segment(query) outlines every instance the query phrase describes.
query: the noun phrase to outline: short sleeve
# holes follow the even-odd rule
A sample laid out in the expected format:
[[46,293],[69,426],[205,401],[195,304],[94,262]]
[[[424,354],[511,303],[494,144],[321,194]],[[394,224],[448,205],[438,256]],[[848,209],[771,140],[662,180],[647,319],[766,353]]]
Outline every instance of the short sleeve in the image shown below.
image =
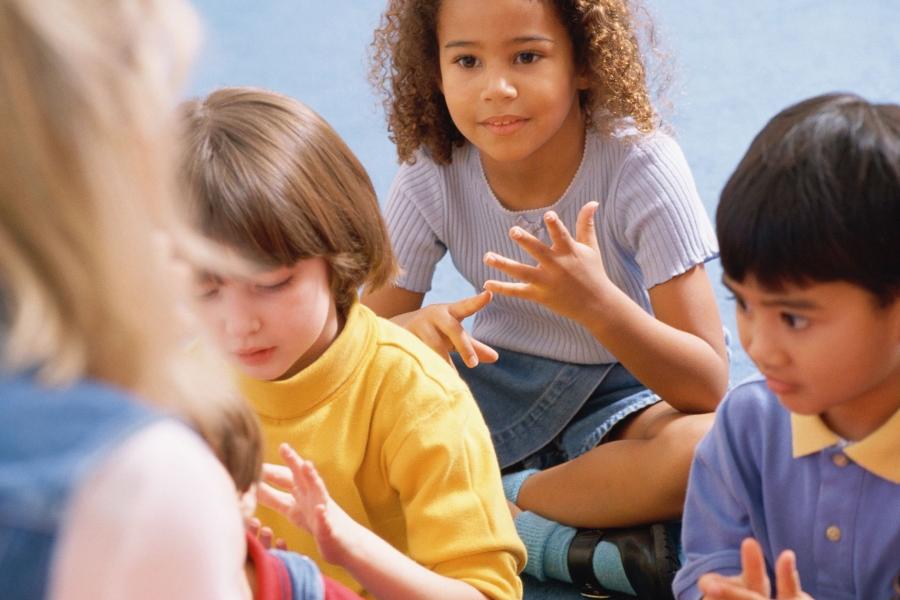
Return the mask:
[[402,165],[391,187],[385,210],[386,224],[400,269],[397,286],[411,291],[422,293],[429,291],[436,266],[447,250],[443,238],[445,194],[437,173],[437,168],[429,158],[419,153],[416,163]]
[[[399,493],[406,521],[410,557],[438,574],[467,582],[491,599],[521,598],[521,584],[518,574],[525,562],[524,549],[517,535],[503,495],[498,468],[487,428],[477,411],[473,399],[461,397],[447,397],[446,407],[420,419],[407,428],[408,434],[390,458],[389,468],[391,484]],[[454,410],[460,401],[473,403],[473,410]]]
[[172,421],[149,426],[125,442],[81,485],[75,495],[57,547],[50,597],[56,600],[109,600],[127,598],[132,600],[214,598],[225,600],[249,600],[250,595],[243,569],[247,549],[235,489],[223,467],[194,433]]
[[620,244],[629,250],[643,273],[645,288],[649,289],[717,256],[718,248],[711,222],[700,200],[692,174],[680,147],[671,137],[661,132],[646,138],[638,138],[624,162],[613,192],[615,217],[619,222],[613,230],[621,232]]

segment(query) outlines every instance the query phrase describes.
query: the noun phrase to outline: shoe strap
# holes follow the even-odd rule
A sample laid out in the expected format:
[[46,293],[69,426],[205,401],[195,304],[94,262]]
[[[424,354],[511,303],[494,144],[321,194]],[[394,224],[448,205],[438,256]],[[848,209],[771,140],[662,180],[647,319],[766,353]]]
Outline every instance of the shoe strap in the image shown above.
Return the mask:
[[596,546],[604,538],[604,531],[600,529],[579,529],[571,542],[567,555],[567,564],[570,575],[574,584],[578,589],[582,597],[594,599],[609,599],[614,597],[612,592],[605,589],[596,577],[593,568],[593,556]]

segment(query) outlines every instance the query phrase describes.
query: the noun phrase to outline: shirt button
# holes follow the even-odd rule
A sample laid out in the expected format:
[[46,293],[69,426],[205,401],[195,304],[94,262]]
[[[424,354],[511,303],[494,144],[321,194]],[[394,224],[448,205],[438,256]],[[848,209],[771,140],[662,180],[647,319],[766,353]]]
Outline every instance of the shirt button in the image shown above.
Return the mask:
[[849,460],[845,454],[841,453],[836,453],[838,454],[834,454],[832,458],[833,464],[839,467],[843,467],[848,466]]
[[834,525],[827,527],[825,532],[827,539],[833,542],[838,542],[841,538],[841,529],[837,526]]

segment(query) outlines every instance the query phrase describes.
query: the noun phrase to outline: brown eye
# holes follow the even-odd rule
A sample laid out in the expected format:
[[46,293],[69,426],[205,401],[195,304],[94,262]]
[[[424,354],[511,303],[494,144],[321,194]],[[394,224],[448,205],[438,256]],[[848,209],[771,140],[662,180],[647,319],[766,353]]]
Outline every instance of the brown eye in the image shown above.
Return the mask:
[[474,68],[477,64],[477,59],[470,55],[465,55],[456,58],[454,62],[460,66],[465,69],[469,69]]

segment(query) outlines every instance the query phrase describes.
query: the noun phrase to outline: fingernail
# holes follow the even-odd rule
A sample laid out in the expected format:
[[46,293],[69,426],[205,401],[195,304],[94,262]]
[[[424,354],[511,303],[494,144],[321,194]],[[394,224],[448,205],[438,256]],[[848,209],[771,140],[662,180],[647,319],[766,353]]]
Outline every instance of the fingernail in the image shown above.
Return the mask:
[[556,219],[556,215],[551,212],[549,212],[544,215],[545,220],[548,222],[554,221]]
[[470,355],[467,361],[467,365],[470,367],[474,367],[478,365],[478,360],[477,356],[473,354],[474,355]]
[[510,236],[514,239],[521,237],[522,233],[521,229],[517,227],[513,227],[510,232]]
[[484,255],[484,262],[487,263],[492,262],[494,261],[494,257],[493,253],[489,252]]

